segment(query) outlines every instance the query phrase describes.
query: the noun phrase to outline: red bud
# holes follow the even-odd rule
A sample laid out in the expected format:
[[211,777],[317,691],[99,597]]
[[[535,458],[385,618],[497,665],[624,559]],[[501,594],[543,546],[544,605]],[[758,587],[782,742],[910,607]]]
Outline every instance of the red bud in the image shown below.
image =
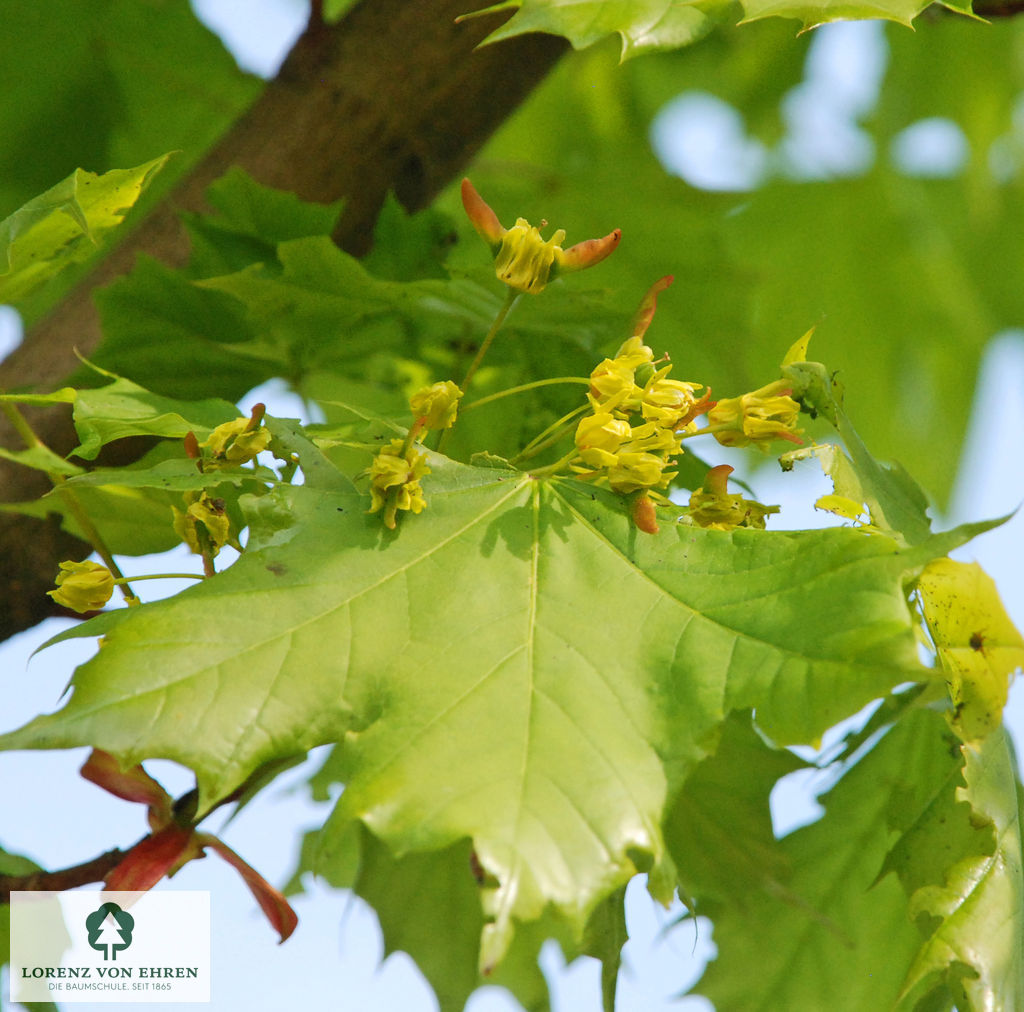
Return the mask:
[[655,506],[644,491],[633,498],[631,505],[631,513],[634,524],[640,530],[652,535],[658,533],[660,529],[657,522]]

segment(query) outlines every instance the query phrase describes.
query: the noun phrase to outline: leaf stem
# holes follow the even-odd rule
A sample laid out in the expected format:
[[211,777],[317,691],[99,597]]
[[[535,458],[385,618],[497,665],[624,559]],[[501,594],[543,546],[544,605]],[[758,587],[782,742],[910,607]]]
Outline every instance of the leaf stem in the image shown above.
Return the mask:
[[481,398],[461,408],[460,412],[464,413],[499,399],[545,386],[560,384],[575,384],[590,385],[590,378],[578,377],[558,377],[539,380],[509,388]]
[[[505,300],[491,325],[459,386],[465,395],[469,385],[480,366],[496,335],[521,294],[513,289],[507,288]],[[448,427],[441,432],[436,449],[438,453],[442,453],[448,441],[452,428]]]
[[39,447],[44,445],[17,407],[12,402],[2,401],[0,406],[19,435],[28,448]]
[[464,395],[471,381],[481,364],[494,339],[508,315],[520,296],[518,291],[508,288],[506,292],[506,298],[504,302],[482,342],[462,381],[459,385]]
[[577,452],[574,446],[574,449],[551,465],[535,470],[529,472],[532,477],[537,478],[543,478],[557,473],[577,456]]
[[[127,604],[132,605],[140,602],[130,586],[128,578],[124,577],[105,542],[73,490],[67,487],[65,476],[57,472],[47,471],[48,478],[66,503],[69,512],[85,537],[115,579]],[[13,403],[3,402],[0,406],[28,448],[37,448],[49,449],[32,428],[25,417]]]
[[213,547],[204,525],[198,522],[195,526],[196,539],[198,543],[203,564],[204,577],[212,577],[216,575]]
[[705,428],[690,432],[685,431],[677,432],[677,436],[682,440],[723,431],[736,431],[736,426],[732,424],[723,424],[719,425],[706,426]]
[[61,870],[49,872],[41,870],[22,875],[8,875],[0,876],[0,904],[9,903],[11,891],[62,891],[90,883],[103,881],[127,854],[128,850],[114,849],[81,864]]
[[114,580],[115,584],[121,584],[129,580],[134,581],[165,579],[190,579],[201,580],[206,579],[202,574],[184,573],[163,573],[139,575],[135,575],[129,578],[121,577]]
[[514,464],[532,457],[557,442],[567,433],[569,424],[574,418],[590,409],[590,404],[584,404],[563,416],[531,440],[510,462]]

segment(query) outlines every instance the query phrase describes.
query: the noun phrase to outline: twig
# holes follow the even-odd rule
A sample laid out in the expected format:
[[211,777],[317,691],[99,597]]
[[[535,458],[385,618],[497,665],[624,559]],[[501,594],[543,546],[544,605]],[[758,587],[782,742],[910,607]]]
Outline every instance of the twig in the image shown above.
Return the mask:
[[1024,12],[1024,0],[1004,0],[1004,2],[975,6],[973,13],[982,18],[995,18],[1012,17]]
[[68,868],[50,872],[38,871],[19,876],[13,875],[0,876],[0,905],[9,904],[11,891],[63,891],[87,884],[102,881],[121,862],[128,852],[118,849],[113,849],[87,862]]

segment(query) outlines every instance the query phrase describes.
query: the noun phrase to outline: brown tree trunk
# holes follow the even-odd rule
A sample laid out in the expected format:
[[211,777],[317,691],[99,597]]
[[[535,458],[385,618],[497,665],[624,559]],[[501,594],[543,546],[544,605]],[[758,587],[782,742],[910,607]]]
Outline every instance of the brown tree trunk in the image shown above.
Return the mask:
[[[304,199],[327,203],[345,197],[345,206],[335,239],[356,256],[368,250],[373,226],[386,193],[392,189],[409,211],[423,208],[463,168],[491,134],[551,68],[567,47],[561,38],[536,34],[475,48],[507,15],[495,15],[456,24],[454,18],[475,5],[464,0],[363,0],[335,25],[320,21],[317,2],[309,25],[264,93],[148,218],[0,364],[0,389],[55,387],[78,366],[75,349],[87,355],[99,342],[99,326],[91,291],[128,271],[141,251],[176,266],[186,262],[189,246],[177,213],[202,208],[206,186],[237,164],[262,183],[295,192]],[[37,520],[0,514],[0,640],[58,611],[46,595],[61,559],[85,556],[89,547]],[[34,498],[46,487],[39,473],[0,460],[0,500],[11,502]],[[48,444],[64,453],[75,444],[66,411],[34,414],[36,429]],[[17,438],[0,418],[0,445],[18,447]]]

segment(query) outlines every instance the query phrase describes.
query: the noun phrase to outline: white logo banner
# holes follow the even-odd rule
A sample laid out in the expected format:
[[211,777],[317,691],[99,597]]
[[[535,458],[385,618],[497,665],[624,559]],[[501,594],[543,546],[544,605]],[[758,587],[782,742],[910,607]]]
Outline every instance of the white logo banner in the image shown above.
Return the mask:
[[188,891],[115,892],[69,891],[65,892],[12,892],[10,911],[10,998],[12,1002],[101,1003],[210,1002],[210,901],[208,892]]

